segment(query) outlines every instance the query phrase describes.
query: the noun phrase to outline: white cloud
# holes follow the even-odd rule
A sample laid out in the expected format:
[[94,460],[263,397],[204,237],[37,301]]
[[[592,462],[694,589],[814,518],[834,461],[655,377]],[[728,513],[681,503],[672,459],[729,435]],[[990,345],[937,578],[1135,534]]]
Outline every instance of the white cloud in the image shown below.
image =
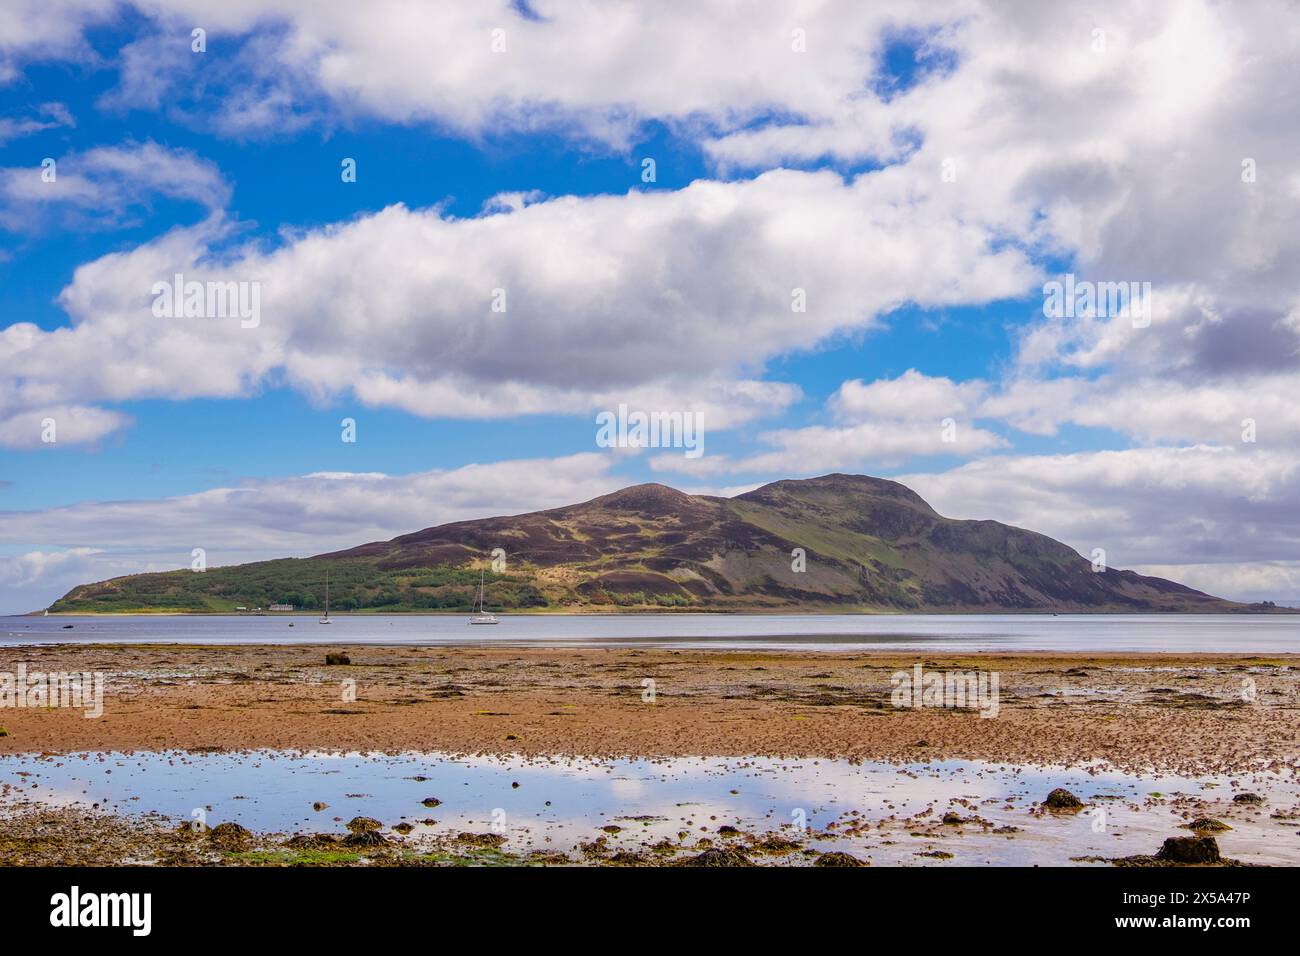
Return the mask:
[[[468,4],[430,4],[412,0],[372,0],[362,17],[350,0],[264,0],[215,4],[207,0],[140,0],[134,5],[156,19],[151,35],[133,44],[124,57],[122,85],[109,102],[153,109],[185,97],[195,75],[223,69],[222,55],[239,64],[238,80],[219,106],[216,123],[228,132],[265,132],[322,111],[316,101],[325,101],[336,116],[366,115],[397,123],[429,123],[472,138],[551,128],[614,145],[626,144],[645,120],[660,119],[679,126],[731,130],[772,112],[821,115],[855,99],[865,99],[863,78],[876,72],[886,28],[928,28],[972,9],[971,3],[894,4],[825,3],[794,9],[779,3],[757,3],[739,17],[731,4],[649,5],[629,1],[601,3],[537,0],[535,18],[524,16],[506,0]],[[188,55],[188,28],[203,22],[211,40],[206,61]],[[256,57],[231,48],[216,53],[216,40],[243,37],[256,49]],[[880,146],[893,153],[888,118],[881,117]],[[805,30],[808,53],[794,51],[794,30]]]
[[0,556],[0,583],[19,586],[28,586],[39,583],[43,578],[59,570],[66,569],[70,566],[85,566],[85,559],[103,552],[93,548],[75,548],[64,551],[33,551],[13,556]]
[[1141,573],[1172,579],[1193,588],[1217,595],[1231,595],[1233,599],[1248,602],[1272,601],[1282,606],[1300,607],[1300,562],[1259,562],[1244,564],[1222,564],[1144,565],[1134,569]]
[[76,228],[122,226],[133,210],[137,211],[155,196],[192,201],[212,213],[223,208],[232,192],[215,165],[185,150],[169,148],[150,141],[111,147],[101,147],[50,158],[56,161],[53,180],[49,178],[43,165],[0,168],[0,229],[31,231],[50,215],[63,214],[65,224]]
[[[128,416],[114,411],[91,407],[71,405],[47,405],[38,410],[17,410],[0,420],[0,446],[17,449],[54,448],[61,446],[93,443],[129,425],[131,420]],[[0,411],[4,408],[3,398],[0,398]]]
[[828,403],[835,416],[842,421],[860,421],[864,419],[884,418],[902,421],[920,421],[935,422],[945,417],[968,414],[986,390],[982,381],[955,382],[948,378],[923,375],[913,368],[894,379],[884,379],[866,383],[859,379],[844,382]]
[[[42,403],[248,395],[272,377],[323,401],[351,390],[364,404],[396,406],[423,416],[482,417],[541,412],[584,413],[625,401],[648,407],[704,411],[709,428],[729,427],[785,407],[799,395],[795,387],[745,377],[773,356],[809,346],[844,329],[871,327],[881,314],[908,302],[938,306],[1007,296],[1035,276],[1020,250],[991,248],[995,237],[969,225],[931,218],[925,204],[898,209],[871,174],[847,181],[836,174],[775,171],[746,182],[695,182],[684,190],[540,201],[512,211],[463,220],[398,205],[347,223],[291,235],[280,249],[224,248],[232,228],[220,216],[81,266],[59,299],[75,324],[51,332],[21,323],[0,332],[2,368],[23,369],[22,379],[7,384],[15,405],[32,410]],[[261,325],[243,329],[236,320],[155,318],[150,289],[179,272],[188,280],[257,282],[261,297]],[[794,289],[807,293],[807,312],[792,310]],[[505,312],[492,310],[503,293]]]
[[[624,390],[653,385],[696,403],[716,399],[712,385],[693,396],[686,384],[701,377],[723,381],[909,300],[927,306],[994,300],[1033,288],[1019,252],[995,256],[989,241],[1075,258],[1080,277],[1152,281],[1159,305],[1150,329],[1096,320],[1036,321],[1021,343],[1015,403],[1031,388],[1080,410],[1078,419],[1020,407],[1014,422],[1042,434],[1069,420],[1127,431],[1123,404],[1087,399],[1094,388],[1120,393],[1158,374],[1190,391],[1200,377],[1230,376],[1245,390],[1255,375],[1297,371],[1300,139],[1283,106],[1300,94],[1293,9],[1280,1],[1239,8],[1207,2],[1113,0],[1046,11],[994,3],[759,6],[741,19],[730,5],[537,3],[535,19],[504,3],[446,7],[388,0],[359,20],[353,3],[209,3],[202,0],[144,0],[136,6],[157,23],[123,54],[119,105],[166,109],[193,69],[226,69],[222,121],[234,132],[296,127],[292,119],[369,115],[404,123],[428,122],[476,138],[548,126],[622,145],[645,119],[667,120],[724,164],[761,168],[791,159],[885,160],[895,164],[846,184],[807,174],[771,173],[750,184],[698,183],[673,195],[551,199],[500,217],[453,221],[401,207],[297,238],[281,251],[232,257],[227,270],[278,278],[277,328],[255,342],[214,344],[214,336],[173,328],[164,337],[181,358],[169,383],[135,333],[118,337],[140,361],[143,394],[246,394],[274,374],[322,399],[351,387],[363,402],[431,414],[480,416],[599,407]],[[75,57],[77,25],[107,16],[108,4],[30,5],[9,46]],[[913,88],[877,95],[884,44],[901,34],[918,39],[933,68]],[[503,286],[530,312],[486,327],[479,320],[489,289]],[[111,315],[80,311],[78,340],[38,350],[65,354],[100,340]],[[1106,383],[1037,386],[1036,376],[1056,364]],[[212,37],[249,41],[188,53],[188,25],[202,21]],[[799,283],[815,303],[798,323],[776,306]],[[110,263],[159,271],[163,259],[148,247]],[[222,370],[195,369],[185,352],[216,345]],[[122,381],[97,389],[93,376],[78,404],[127,393]],[[366,288],[338,264],[352,255],[377,279]],[[1218,419],[1204,431],[1182,430],[1179,440],[1223,439]],[[1142,440],[1174,438],[1158,421],[1148,421]],[[204,259],[209,236],[176,258]],[[647,372],[672,366],[676,380],[651,382]],[[505,29],[506,52],[492,52],[491,30]],[[1256,182],[1241,181],[1245,158],[1257,164]],[[807,53],[792,49],[793,30],[805,30]],[[126,316],[125,303],[102,301],[105,312]]]
[[864,383],[860,378],[844,382],[829,399],[826,407],[841,424],[834,426],[815,425],[761,432],[758,440],[774,450],[744,456],[708,455],[693,460],[666,453],[650,460],[656,471],[678,472],[698,476],[741,473],[779,477],[805,476],[832,471],[878,470],[897,466],[914,457],[936,455],[970,457],[1007,446],[1007,442],[997,434],[975,425],[971,418],[987,388],[982,381],[957,383],[945,377],[927,376],[912,369],[895,378]]
[[22,138],[48,130],[66,126],[75,126],[75,121],[64,104],[57,102],[38,104],[27,117],[0,117],[0,146],[6,145],[9,141]]
[[48,59],[71,59],[92,63],[96,58],[84,35],[88,28],[108,20],[119,8],[119,0],[9,0],[0,6],[0,82],[12,81],[26,62]]

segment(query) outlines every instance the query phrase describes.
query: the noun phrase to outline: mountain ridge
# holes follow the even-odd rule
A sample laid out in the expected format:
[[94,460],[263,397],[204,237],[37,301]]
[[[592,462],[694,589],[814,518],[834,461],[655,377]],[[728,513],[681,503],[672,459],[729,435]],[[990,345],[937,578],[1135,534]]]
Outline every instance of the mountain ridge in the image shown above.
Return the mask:
[[543,611],[686,609],[690,610],[920,612],[1089,611],[1262,611],[1274,608],[1227,601],[1168,580],[1110,568],[1098,572],[1072,548],[1045,535],[993,521],[946,518],[905,484],[870,476],[833,473],[815,478],[778,480],[730,498],[690,494],[656,482],[634,485],[582,502],[536,512],[452,522],[322,555],[212,568],[199,575],[187,570],[134,575],[78,586],[50,607],[53,612],[150,610],[223,611],[282,603],[308,610],[319,607],[325,567],[330,568],[332,605],[335,610],[406,611],[468,610],[480,569],[489,569],[489,608]]

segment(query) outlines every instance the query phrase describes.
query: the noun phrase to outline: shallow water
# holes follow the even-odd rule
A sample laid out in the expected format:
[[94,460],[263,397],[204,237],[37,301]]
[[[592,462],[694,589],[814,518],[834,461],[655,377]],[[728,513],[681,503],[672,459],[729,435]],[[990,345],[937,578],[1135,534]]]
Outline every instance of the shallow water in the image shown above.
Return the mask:
[[496,627],[469,627],[465,616],[375,615],[338,616],[329,627],[318,625],[315,616],[194,616],[0,617],[0,644],[127,642],[133,643],[260,644],[321,643],[423,645],[490,644],[512,646],[669,646],[677,648],[786,649],[806,651],[913,650],[960,652],[1038,650],[1060,652],[1286,653],[1300,651],[1300,615],[1041,615],[765,615],[743,614],[627,614],[619,615],[502,615]]
[[[418,825],[406,840],[417,845],[423,835],[465,832],[503,832],[508,851],[568,850],[602,835],[602,826],[618,825],[622,832],[605,836],[612,848],[636,849],[687,830],[686,846],[726,824],[753,833],[777,832],[817,849],[846,851],[880,864],[1005,865],[1071,865],[1073,857],[1153,854],[1167,836],[1190,835],[1178,826],[1190,816],[1212,815],[1235,828],[1216,835],[1224,855],[1255,863],[1300,865],[1300,819],[1276,820],[1273,812],[1294,813],[1300,805],[1300,787],[1293,777],[1266,773],[1191,778],[1168,775],[1133,775],[1090,769],[995,765],[969,760],[904,765],[830,760],[747,758],[680,758],[660,760],[526,759],[429,754],[379,755],[255,752],[200,755],[179,752],[0,757],[0,785],[8,784],[0,809],[16,810],[27,803],[90,806],[125,814],[157,812],[179,821],[192,819],[199,809],[209,827],[229,820],[262,832],[340,832],[354,816],[376,817],[388,827],[405,820]],[[1058,785],[1069,789],[1091,805],[1078,815],[1031,812]],[[1265,795],[1263,808],[1233,804],[1230,796],[1245,789]],[[991,824],[941,825],[947,810]],[[421,806],[427,796],[443,801],[434,809]],[[921,855],[936,851],[953,854],[951,859]],[[330,805],[319,813],[312,809],[316,800]],[[802,835],[795,826],[802,817],[808,828]]]

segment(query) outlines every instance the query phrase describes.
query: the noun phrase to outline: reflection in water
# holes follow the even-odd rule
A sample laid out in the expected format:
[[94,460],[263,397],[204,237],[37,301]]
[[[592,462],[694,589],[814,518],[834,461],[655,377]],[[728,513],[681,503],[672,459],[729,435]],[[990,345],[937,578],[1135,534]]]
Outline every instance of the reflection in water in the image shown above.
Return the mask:
[[[156,811],[180,821],[202,808],[209,825],[231,820],[260,832],[340,832],[355,815],[375,817],[389,827],[404,821],[416,825],[406,840],[417,842],[422,834],[504,829],[510,850],[568,850],[604,834],[612,847],[636,848],[683,833],[714,838],[724,824],[751,833],[777,832],[819,849],[846,850],[878,864],[1069,864],[1074,857],[1150,854],[1190,816],[1214,815],[1234,828],[1217,836],[1225,855],[1253,863],[1300,864],[1296,813],[1300,790],[1295,781],[1267,773],[1219,777],[1135,776],[1092,769],[1021,767],[958,760],[906,765],[806,759],[688,758],[645,760],[526,759],[428,754],[376,755],[257,752],[196,755],[181,752],[0,757],[0,785],[8,785],[2,806],[16,808],[22,800],[54,805],[78,804],[128,814]],[[1043,814],[1036,807],[1055,787],[1067,787],[1090,805],[1078,815]],[[1244,788],[1266,795],[1264,808],[1234,803],[1230,797]],[[948,812],[955,812],[964,822],[943,824]],[[801,836],[795,825],[803,819],[809,830]],[[442,803],[428,809],[422,802],[432,797]]]

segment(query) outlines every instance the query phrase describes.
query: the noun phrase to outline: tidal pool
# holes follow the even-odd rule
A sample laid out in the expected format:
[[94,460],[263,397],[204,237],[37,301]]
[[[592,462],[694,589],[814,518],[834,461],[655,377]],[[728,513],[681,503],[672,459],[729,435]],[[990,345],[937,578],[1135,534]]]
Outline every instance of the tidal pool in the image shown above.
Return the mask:
[[[1255,864],[1300,864],[1300,787],[1294,775],[1270,772],[1206,777],[1125,774],[1096,768],[1026,767],[954,760],[902,765],[838,760],[713,757],[633,760],[543,759],[415,753],[397,755],[259,751],[204,754],[173,752],[0,756],[0,812],[70,804],[124,815],[159,813],[178,822],[200,818],[210,826],[231,820],[260,833],[341,832],[354,816],[376,817],[388,828],[405,821],[415,827],[403,840],[417,846],[422,837],[466,831],[502,833],[510,851],[568,851],[603,836],[611,849],[638,850],[665,838],[688,849],[702,837],[721,841],[720,826],[754,834],[777,834],[812,849],[846,851],[878,865],[1077,865],[1081,858],[1153,854],[1166,837],[1190,834],[1179,826],[1195,816],[1213,816],[1234,828],[1215,835],[1225,856]],[[1077,814],[1044,813],[1038,805],[1056,786],[1069,789],[1089,805]],[[1234,802],[1231,797],[1248,790],[1266,798],[1263,805]],[[798,853],[768,862],[804,862]],[[942,822],[954,812],[962,822]]]

